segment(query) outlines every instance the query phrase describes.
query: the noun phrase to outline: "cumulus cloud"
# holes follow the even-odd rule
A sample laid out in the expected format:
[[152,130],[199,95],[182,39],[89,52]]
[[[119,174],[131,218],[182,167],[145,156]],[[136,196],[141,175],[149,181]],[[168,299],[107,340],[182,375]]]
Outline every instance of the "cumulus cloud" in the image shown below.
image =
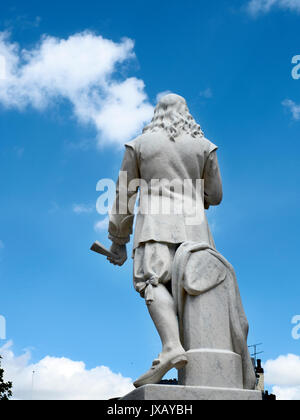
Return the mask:
[[78,214],[83,214],[92,213],[94,211],[95,207],[95,205],[77,204],[73,204],[73,206],[72,208],[74,213],[80,215]]
[[276,7],[282,9],[290,10],[291,11],[300,12],[300,0],[252,0],[248,3],[247,8],[249,13],[253,15],[256,15],[260,13],[268,13],[271,9]]
[[266,383],[273,386],[272,393],[276,395],[279,400],[300,400],[300,356],[292,354],[283,355],[274,360],[269,360],[265,363],[264,367],[265,371],[265,379]]
[[6,76],[6,61],[4,56],[0,55],[0,80],[4,80]]
[[211,89],[209,88],[206,89],[200,92],[200,96],[206,99],[211,99],[213,97],[213,93]]
[[101,232],[108,229],[109,221],[109,217],[106,217],[106,218],[95,223],[94,228],[95,231],[97,232]]
[[5,68],[5,73],[0,80],[0,102],[4,107],[22,110],[29,106],[41,111],[52,105],[60,102],[67,101],[72,104],[73,113],[79,122],[92,125],[98,130],[99,143],[122,143],[135,135],[151,119],[153,108],[146,95],[144,82],[134,77],[125,78],[121,76],[120,68],[135,57],[133,40],[124,39],[117,43],[104,38],[89,31],[85,31],[68,37],[64,39],[44,35],[38,44],[31,49],[21,49],[17,43],[11,42],[9,34],[5,32],[0,32],[0,56],[5,63],[2,67],[2,74]]
[[293,119],[298,120],[300,120],[300,105],[297,104],[293,101],[289,99],[287,99],[282,102],[282,105],[288,109],[290,111],[291,111]]
[[25,399],[44,400],[94,400],[106,399],[123,396],[134,389],[130,378],[125,378],[120,374],[113,373],[108,367],[100,366],[88,370],[83,362],[75,361],[62,357],[61,358],[48,356],[36,363],[30,363],[31,355],[28,350],[20,356],[16,356],[12,349],[12,342],[10,341],[0,348],[0,353],[3,357],[2,365],[5,372],[5,380],[11,380],[13,383],[13,398],[21,400]]

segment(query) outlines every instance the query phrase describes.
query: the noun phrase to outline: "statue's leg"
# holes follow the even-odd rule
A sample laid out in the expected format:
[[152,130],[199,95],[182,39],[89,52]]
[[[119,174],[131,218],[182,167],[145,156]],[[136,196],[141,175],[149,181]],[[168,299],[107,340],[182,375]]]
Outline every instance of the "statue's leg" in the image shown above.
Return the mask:
[[168,290],[168,286],[171,282],[171,269],[176,247],[172,245],[151,242],[144,245],[137,249],[135,256],[135,265],[134,270],[135,288],[145,298],[149,312],[161,339],[162,343],[162,351],[158,358],[154,360],[151,369],[140,377],[134,384],[137,387],[147,384],[152,384],[159,383],[162,378],[170,369],[174,368],[181,369],[187,362],[187,358],[183,347],[180,340],[179,327],[177,313],[172,295]]
[[187,357],[180,341],[178,321],[173,299],[166,287],[162,284],[158,284],[158,286],[153,288],[153,302],[147,304],[150,315],[160,336],[162,343],[162,352],[157,359],[154,360],[151,368],[133,384],[137,387],[148,384],[155,384],[160,382],[160,381],[167,372],[173,368],[181,369],[187,364]]
[[176,352],[179,354],[185,352],[180,341],[178,320],[173,298],[163,283],[158,285],[159,286],[153,288],[154,301],[147,305],[151,317],[161,338],[162,344],[162,349],[163,353]]

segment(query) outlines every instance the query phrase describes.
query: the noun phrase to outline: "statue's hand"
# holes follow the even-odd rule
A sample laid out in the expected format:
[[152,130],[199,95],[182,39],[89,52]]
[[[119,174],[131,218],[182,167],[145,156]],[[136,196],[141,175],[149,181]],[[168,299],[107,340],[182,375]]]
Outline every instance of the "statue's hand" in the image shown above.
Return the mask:
[[127,259],[127,252],[126,245],[121,245],[114,243],[113,243],[110,249],[111,253],[112,253],[117,257],[113,258],[108,257],[109,262],[115,265],[122,266],[125,262]]

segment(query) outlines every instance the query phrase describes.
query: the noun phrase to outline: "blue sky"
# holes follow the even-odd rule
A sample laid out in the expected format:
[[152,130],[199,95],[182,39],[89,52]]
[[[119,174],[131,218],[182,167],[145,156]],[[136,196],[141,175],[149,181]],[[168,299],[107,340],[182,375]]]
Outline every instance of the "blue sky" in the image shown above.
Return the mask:
[[[8,56],[8,78],[0,81],[0,277],[1,281],[0,312],[7,321],[7,340],[13,340],[13,353],[20,356],[26,347],[31,349],[32,364],[48,356],[85,362],[87,369],[103,365],[115,372],[134,379],[146,370],[160,350],[160,342],[143,302],[132,288],[132,262],[130,258],[122,269],[109,265],[107,261],[89,251],[90,244],[97,239],[109,245],[105,229],[95,231],[95,224],[104,218],[94,210],[97,198],[96,183],[102,178],[116,179],[123,154],[122,144],[139,132],[149,116],[159,92],[172,91],[184,96],[194,117],[201,125],[207,137],[219,146],[219,158],[224,184],[224,201],[220,206],[209,211],[208,215],[218,249],[235,267],[250,328],[249,344],[263,342],[264,361],[291,354],[299,356],[300,342],[292,338],[292,317],[300,313],[299,298],[300,287],[297,266],[299,243],[299,177],[300,81],[292,78],[292,57],[300,54],[299,1],[261,1],[242,0],[186,1],[91,1],[70,3],[60,1],[42,2],[32,1],[0,3],[0,54]],[[85,59],[100,67],[99,74],[92,75]],[[54,68],[48,55],[63,51]],[[110,105],[121,99],[119,108]],[[300,398],[299,383],[290,385],[298,389]]]

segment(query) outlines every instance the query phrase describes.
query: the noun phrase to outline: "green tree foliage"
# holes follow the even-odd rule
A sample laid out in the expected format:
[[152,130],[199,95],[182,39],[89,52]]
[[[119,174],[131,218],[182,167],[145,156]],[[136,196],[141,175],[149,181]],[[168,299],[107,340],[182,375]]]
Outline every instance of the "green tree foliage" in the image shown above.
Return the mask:
[[12,390],[11,392],[12,386],[12,382],[4,382],[3,375],[4,377],[4,371],[1,367],[1,361],[2,357],[0,355],[0,400],[9,400],[9,399],[12,395]]

